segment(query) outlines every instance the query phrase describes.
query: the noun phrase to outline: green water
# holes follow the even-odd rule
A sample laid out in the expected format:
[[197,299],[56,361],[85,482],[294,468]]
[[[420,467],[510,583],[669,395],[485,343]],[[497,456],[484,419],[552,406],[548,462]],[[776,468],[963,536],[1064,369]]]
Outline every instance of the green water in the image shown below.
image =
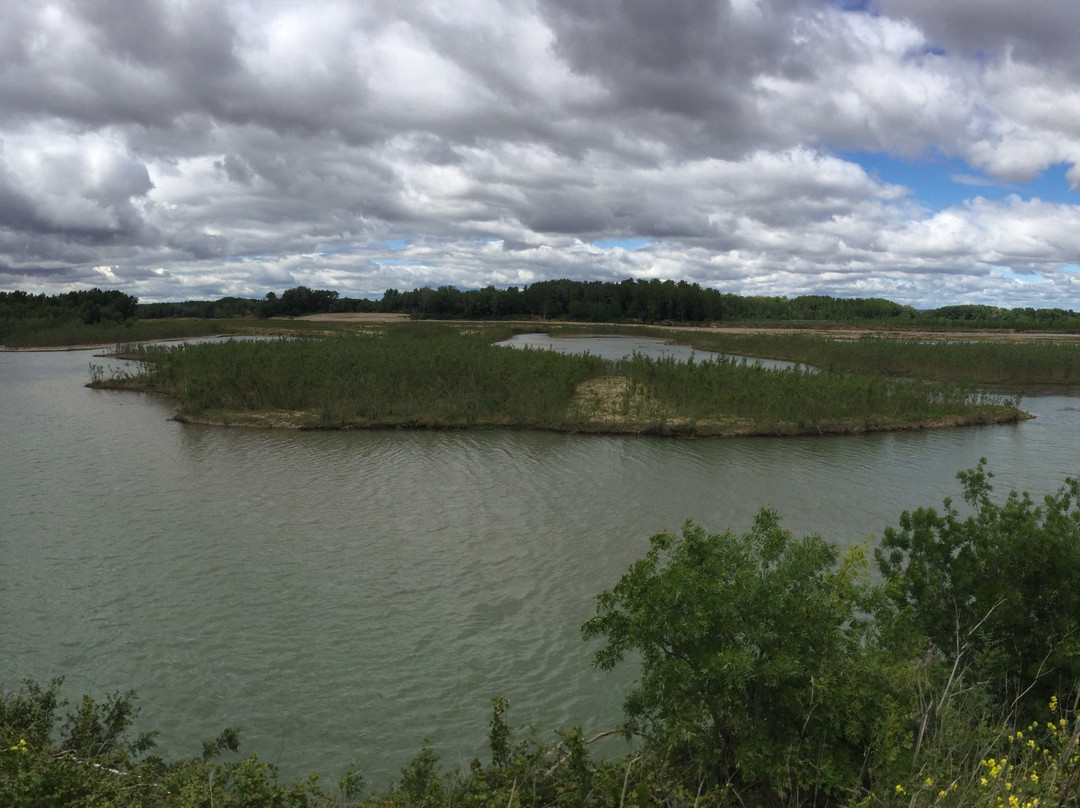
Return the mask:
[[1023,403],[1038,419],[1010,426],[830,438],[691,440],[511,432],[326,432],[254,431],[175,424],[168,402],[137,394],[86,390],[88,352],[0,354],[0,686],[11,691],[23,677],[67,676],[67,696],[135,688],[142,698],[141,729],[159,729],[162,754],[198,754],[201,742],[229,724],[242,726],[242,749],[278,761],[287,777],[314,769],[333,777],[353,760],[375,785],[385,785],[428,737],[451,766],[483,754],[491,696],[509,696],[512,723],[537,725],[544,732],[577,722],[590,734],[618,721],[621,685],[631,676],[595,673],[577,628],[591,612],[591,600],[645,550],[650,534],[692,519],[711,529],[745,529],[760,506],[778,508],[788,527],[850,544],[879,532],[904,510],[957,494],[954,473],[987,456],[1000,491],[1016,485],[1039,493],[1080,472],[1080,398],[1036,397]]

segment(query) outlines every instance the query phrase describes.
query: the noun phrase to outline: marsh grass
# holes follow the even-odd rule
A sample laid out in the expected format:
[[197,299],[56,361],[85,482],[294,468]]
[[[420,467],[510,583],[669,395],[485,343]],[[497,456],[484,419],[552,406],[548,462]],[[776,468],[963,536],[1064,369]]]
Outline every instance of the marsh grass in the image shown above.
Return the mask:
[[820,368],[849,372],[865,372],[967,384],[1024,386],[1033,385],[1080,385],[1080,341],[1031,340],[1027,341],[932,339],[867,336],[857,339],[834,339],[826,333],[786,334],[734,334],[705,329],[676,332],[651,329],[655,334],[677,339],[702,350],[800,362]]
[[661,403],[661,408],[691,422],[707,422],[719,413],[750,425],[749,432],[778,433],[848,432],[899,428],[909,424],[942,425],[961,419],[993,418],[1016,405],[1000,397],[982,395],[966,387],[937,382],[914,382],[877,373],[846,373],[830,370],[818,372],[799,368],[774,369],[732,358],[703,362],[678,362],[671,358],[654,360],[636,356],[616,363],[617,371],[631,379],[632,390]]
[[[540,350],[519,350],[491,345],[490,339],[509,335],[510,329],[421,322],[326,337],[188,345],[150,345],[122,349],[142,362],[141,371],[91,379],[93,386],[148,389],[177,398],[179,419],[224,423],[316,427],[431,427],[503,426],[557,430],[696,435],[843,432],[1008,420],[1023,417],[1012,402],[943,383],[915,383],[879,375],[766,369],[736,360],[685,363],[636,356],[619,361]],[[599,399],[594,391],[607,384]]]

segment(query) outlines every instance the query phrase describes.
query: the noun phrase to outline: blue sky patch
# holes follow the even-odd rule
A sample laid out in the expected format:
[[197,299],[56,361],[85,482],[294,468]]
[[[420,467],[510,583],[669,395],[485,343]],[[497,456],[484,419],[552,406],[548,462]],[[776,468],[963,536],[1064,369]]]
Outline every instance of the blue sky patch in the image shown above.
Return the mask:
[[870,174],[886,182],[905,186],[911,189],[914,200],[934,212],[958,205],[976,197],[1000,201],[1014,194],[1022,198],[1076,204],[1080,203],[1080,194],[1069,189],[1069,184],[1065,177],[1066,164],[1055,164],[1032,180],[1025,182],[1009,182],[987,176],[959,159],[933,159],[909,161],[887,155],[862,152],[841,152],[837,156],[860,165]]

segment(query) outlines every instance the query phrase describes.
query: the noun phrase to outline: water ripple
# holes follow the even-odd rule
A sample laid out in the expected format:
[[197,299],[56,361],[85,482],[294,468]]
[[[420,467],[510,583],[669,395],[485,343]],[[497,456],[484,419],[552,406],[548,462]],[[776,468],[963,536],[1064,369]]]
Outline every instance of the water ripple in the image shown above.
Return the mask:
[[592,598],[643,553],[653,532],[678,529],[688,517],[713,530],[746,530],[759,507],[775,507],[789,529],[854,543],[894,522],[900,511],[957,494],[955,472],[987,456],[1000,489],[1016,486],[1043,492],[1079,471],[1080,415],[1075,397],[1045,397],[1024,402],[1041,417],[1010,427],[822,438],[698,441],[507,432],[293,432],[210,428],[171,422],[168,401],[85,390],[85,354],[0,355],[0,484],[7,506],[0,541],[1,684],[66,674],[68,697],[134,687],[142,695],[144,728],[160,728],[162,754],[198,754],[200,741],[235,723],[242,727],[243,748],[279,762],[286,777],[316,768],[331,777],[355,760],[374,783],[384,786],[427,736],[451,763],[483,753],[491,697],[503,692],[511,699],[511,722],[550,728],[580,722],[588,732],[606,728],[619,718],[620,687],[634,672],[594,672],[578,628],[593,610]]

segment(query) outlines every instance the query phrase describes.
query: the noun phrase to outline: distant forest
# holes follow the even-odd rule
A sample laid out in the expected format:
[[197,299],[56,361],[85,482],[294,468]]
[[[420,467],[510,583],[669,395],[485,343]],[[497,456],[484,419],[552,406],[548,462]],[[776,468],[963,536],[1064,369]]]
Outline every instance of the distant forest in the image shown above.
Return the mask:
[[559,280],[539,282],[520,288],[460,290],[452,286],[428,287],[403,292],[390,288],[379,301],[340,297],[337,292],[299,287],[277,294],[270,292],[265,299],[224,298],[214,301],[145,304],[137,307],[139,317],[176,317],[291,316],[327,312],[381,312],[404,313],[420,318],[449,319],[529,318],[597,322],[697,323],[714,322],[870,324],[942,327],[998,328],[1069,331],[1080,330],[1080,313],[1065,309],[1004,308],[982,305],[954,305],[922,311],[877,297],[848,299],[819,295],[793,297],[743,296],[711,290],[686,281],[626,280],[619,282]]
[[260,299],[227,297],[211,301],[139,304],[137,298],[117,291],[88,290],[49,296],[20,292],[0,293],[0,336],[14,321],[38,320],[41,324],[75,320],[86,324],[117,323],[132,319],[268,317],[337,312],[377,312],[404,313],[417,318],[446,319],[512,319],[517,318],[593,322],[688,323],[720,322],[904,326],[929,328],[952,327],[1063,331],[1080,331],[1080,313],[1063,309],[1005,308],[983,305],[954,305],[922,311],[880,298],[838,298],[822,295],[792,297],[744,296],[721,292],[684,281],[626,280],[619,282],[559,280],[538,282],[521,288],[462,290],[449,286],[408,291],[387,290],[379,301],[341,297],[338,292],[298,287]]

